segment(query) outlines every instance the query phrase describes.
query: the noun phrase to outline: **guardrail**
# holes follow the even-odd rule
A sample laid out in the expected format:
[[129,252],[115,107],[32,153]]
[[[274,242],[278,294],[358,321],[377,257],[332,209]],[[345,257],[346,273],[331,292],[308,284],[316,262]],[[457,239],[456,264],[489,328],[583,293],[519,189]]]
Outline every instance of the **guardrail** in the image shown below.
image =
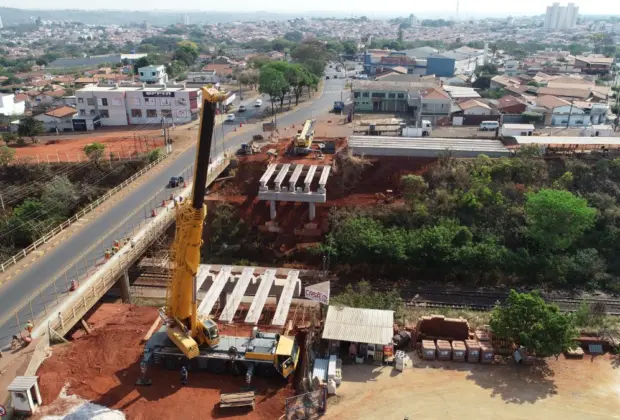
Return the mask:
[[39,239],[0,265],[1,272],[5,272],[6,269],[14,265],[19,261],[43,245],[70,226],[98,207],[118,192],[126,187],[165,159],[168,155],[164,155],[157,160],[151,163],[118,185],[77,213],[44,235]]
[[[156,237],[174,221],[175,212],[173,207],[159,208],[164,212],[154,219],[147,219],[150,225],[146,231],[144,221],[134,225],[129,225],[128,221],[148,207],[150,203],[145,203],[109,230],[108,235],[100,239],[73,260],[59,274],[53,274],[51,279],[17,304],[15,309],[0,320],[0,348],[9,344],[11,336],[19,333],[25,320],[32,320],[37,328],[43,325],[47,325],[62,335],[71,328],[96,301],[100,299],[118,278],[121,271],[109,264],[121,263],[122,270],[128,268],[133,261],[129,258],[140,257]],[[109,261],[104,259],[104,249],[115,239],[130,237],[135,244],[130,255],[125,247]],[[230,164],[230,157],[225,157],[209,171],[207,186]],[[72,299],[74,308],[63,310],[58,317],[59,308],[65,308],[67,299]],[[77,291],[69,292],[72,278],[78,281]],[[157,196],[167,188],[163,187],[156,192]],[[149,244],[141,245],[142,241]],[[109,271],[110,275],[104,275]]]

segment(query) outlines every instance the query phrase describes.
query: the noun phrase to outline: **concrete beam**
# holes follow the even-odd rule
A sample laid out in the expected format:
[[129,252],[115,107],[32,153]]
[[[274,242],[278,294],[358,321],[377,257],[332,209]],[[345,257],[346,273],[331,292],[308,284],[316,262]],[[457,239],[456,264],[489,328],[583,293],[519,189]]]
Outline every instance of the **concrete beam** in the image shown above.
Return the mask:
[[309,169],[304,181],[304,192],[308,193],[309,191],[310,193],[310,186],[314,177],[314,175],[317,169],[317,165],[311,165]]
[[298,164],[297,164],[294,170],[292,175],[289,180],[289,191],[291,192],[295,192],[295,190],[296,184],[302,172],[304,165]]
[[276,269],[267,269],[261,278],[259,287],[255,295],[245,320],[246,323],[257,324],[272,286],[275,280]]
[[260,182],[259,190],[264,190],[269,189],[267,185],[269,181],[273,175],[277,167],[277,164],[270,164],[265,172],[260,179],[259,184]]
[[217,275],[211,286],[206,293],[204,298],[200,304],[198,308],[198,313],[202,314],[205,317],[209,315],[215,303],[219,297],[221,292],[225,286],[230,277],[232,267],[228,266],[224,266]]
[[196,292],[198,292],[208,276],[211,268],[211,265],[200,265],[198,271],[196,275]]
[[321,175],[319,181],[319,187],[318,192],[323,193],[325,193],[325,186],[327,182],[330,173],[331,167],[329,166],[323,166]]
[[281,189],[281,185],[284,180],[284,179],[288,173],[290,166],[290,164],[283,164],[278,174],[275,179],[275,185],[274,189],[278,191],[282,190]]
[[296,289],[300,289],[299,270],[293,270],[288,273],[287,280],[279,300],[274,317],[272,321],[272,325],[277,326],[284,326],[288,317],[288,315],[293,296]]
[[258,197],[259,200],[277,201],[300,202],[326,203],[326,193],[314,192],[301,192],[275,191],[269,190],[271,191],[263,191],[259,192]]
[[255,268],[253,267],[245,267],[237,283],[235,288],[231,294],[229,299],[219,319],[221,321],[228,322],[232,321],[236,312],[249,284],[252,279]]

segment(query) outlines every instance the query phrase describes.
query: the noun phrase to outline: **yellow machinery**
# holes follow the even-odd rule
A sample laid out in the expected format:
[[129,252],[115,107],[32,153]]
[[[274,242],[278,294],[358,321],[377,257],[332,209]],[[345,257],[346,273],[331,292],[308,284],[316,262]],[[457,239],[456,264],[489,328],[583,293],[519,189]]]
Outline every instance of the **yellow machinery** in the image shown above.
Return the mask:
[[310,152],[312,143],[314,138],[314,128],[316,121],[310,119],[306,120],[302,129],[296,136],[294,142],[294,150],[295,154],[307,154]]
[[192,193],[188,199],[176,204],[176,231],[171,253],[173,264],[171,279],[168,285],[166,306],[159,312],[165,323],[160,330],[152,335],[145,346],[142,368],[143,376],[137,384],[148,384],[148,380],[144,379],[147,364],[162,362],[170,369],[197,361],[189,366],[220,372],[228,369],[236,372],[245,371],[248,384],[256,367],[265,372],[274,370],[285,378],[294,372],[299,358],[299,349],[295,338],[260,332],[255,328],[251,337],[221,337],[216,323],[208,318],[208,314],[198,315],[196,277],[200,263],[200,250],[202,243],[203,225],[207,212],[204,199],[217,104],[226,97],[223,93],[212,87],[202,87],[203,102],[194,170]]

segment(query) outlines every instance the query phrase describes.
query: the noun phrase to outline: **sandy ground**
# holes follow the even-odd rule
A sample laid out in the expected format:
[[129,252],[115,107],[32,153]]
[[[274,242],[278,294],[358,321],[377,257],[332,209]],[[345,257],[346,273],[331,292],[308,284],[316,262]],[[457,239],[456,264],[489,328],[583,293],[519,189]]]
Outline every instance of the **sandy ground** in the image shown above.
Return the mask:
[[415,357],[415,367],[401,373],[389,367],[380,368],[367,365],[343,365],[343,383],[338,389],[338,395],[329,399],[326,419],[351,420],[402,420],[406,416],[410,419],[460,419],[466,417],[480,419],[553,419],[571,420],[620,418],[620,372],[618,360],[605,355],[592,359],[587,356],[582,360],[551,359],[541,366],[495,365],[475,365],[450,362],[423,362]]
[[244,409],[221,410],[217,408],[220,398],[220,392],[238,392],[244,384],[244,377],[214,374],[206,372],[190,372],[188,386],[180,386],[180,373],[165,370],[159,366],[149,369],[149,377],[154,381],[151,387],[138,387],[134,384],[140,373],[139,364],[143,350],[142,339],[158,315],[156,308],[117,304],[101,304],[87,319],[93,330],[92,334],[75,334],[71,343],[54,347],[52,356],[44,362],[37,373],[44,402],[49,405],[57,398],[63,387],[67,384],[67,394],[76,395],[94,403],[122,411],[129,420],[164,419],[208,419],[225,417],[229,419],[266,420],[276,420],[284,413],[284,399],[292,394],[291,388],[280,379],[274,378],[270,380],[258,377],[253,378],[253,386],[257,389],[256,410],[249,412]]

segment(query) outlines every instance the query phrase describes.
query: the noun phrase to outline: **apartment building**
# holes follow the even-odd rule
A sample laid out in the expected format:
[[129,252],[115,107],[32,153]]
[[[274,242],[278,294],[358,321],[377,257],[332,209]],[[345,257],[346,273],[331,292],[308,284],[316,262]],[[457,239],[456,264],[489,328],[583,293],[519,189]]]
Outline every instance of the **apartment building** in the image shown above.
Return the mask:
[[547,7],[544,22],[544,29],[549,30],[565,30],[574,28],[576,25],[577,17],[579,8],[574,3],[570,3],[566,6],[562,6],[557,2]]
[[163,84],[168,82],[168,76],[165,69],[164,65],[151,65],[147,66],[138,68],[138,78],[140,82],[148,84]]
[[102,126],[118,126],[140,124],[155,124],[161,122],[163,118],[176,124],[186,123],[196,118],[202,102],[200,88],[188,88],[183,85],[168,86],[164,85],[144,85],[140,86],[122,87],[91,86],[78,90],[76,94],[79,117],[92,116],[99,116]]

